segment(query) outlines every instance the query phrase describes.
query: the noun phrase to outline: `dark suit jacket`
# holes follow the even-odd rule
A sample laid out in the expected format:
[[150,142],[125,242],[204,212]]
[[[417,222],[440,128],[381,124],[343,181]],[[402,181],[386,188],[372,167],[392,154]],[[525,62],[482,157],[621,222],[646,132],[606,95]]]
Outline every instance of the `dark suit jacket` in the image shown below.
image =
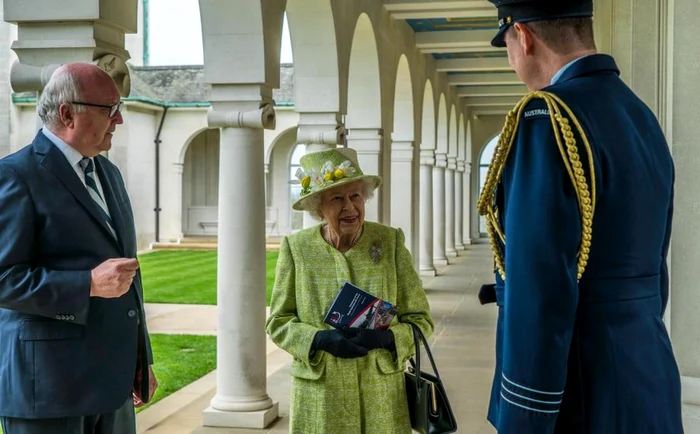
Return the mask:
[[111,412],[123,405],[130,396],[137,368],[142,369],[146,386],[148,382],[147,366],[153,362],[144,313],[141,277],[138,273],[128,293],[117,299],[90,298],[91,270],[109,258],[136,257],[136,238],[131,206],[123,180],[116,166],[100,155],[94,159],[118,239],[112,236],[84,185],[59,149],[39,131],[32,144],[0,160],[0,416],[22,418],[70,417]]

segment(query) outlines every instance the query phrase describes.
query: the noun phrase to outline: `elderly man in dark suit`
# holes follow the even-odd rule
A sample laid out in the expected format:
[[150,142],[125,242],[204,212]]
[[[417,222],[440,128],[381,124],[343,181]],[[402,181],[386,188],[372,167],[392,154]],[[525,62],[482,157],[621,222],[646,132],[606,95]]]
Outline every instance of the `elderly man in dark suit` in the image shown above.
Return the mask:
[[614,58],[596,52],[593,34],[593,0],[489,0],[498,7],[500,28],[491,44],[507,48],[510,64],[531,92],[508,114],[479,203],[479,213],[486,216],[497,268],[495,293],[499,308],[496,369],[488,418],[501,434],[561,434],[682,434],[680,375],[663,318],[669,294],[667,260],[673,212],[674,166],[670,150],[654,113],[624,84]]
[[127,434],[135,432],[134,406],[149,401],[157,385],[151,368],[152,357],[143,306],[142,285],[136,258],[136,236],[130,203],[120,170],[99,153],[109,150],[116,126],[122,123],[120,95],[110,76],[98,67],[88,64],[67,64],[56,70],[38,102],[38,113],[44,125],[31,144],[0,160],[0,419],[5,434]]

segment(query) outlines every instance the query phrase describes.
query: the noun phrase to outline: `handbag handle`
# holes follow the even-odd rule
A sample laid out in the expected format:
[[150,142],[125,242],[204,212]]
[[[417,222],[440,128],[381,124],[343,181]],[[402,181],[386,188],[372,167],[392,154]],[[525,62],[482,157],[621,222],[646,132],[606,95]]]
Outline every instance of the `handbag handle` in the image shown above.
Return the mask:
[[425,349],[433,371],[437,379],[441,382],[441,378],[438,371],[435,363],[429,346],[422,331],[413,323],[409,323],[413,331],[414,343],[416,351],[415,356],[415,368],[417,373],[420,374],[420,343],[422,343]]

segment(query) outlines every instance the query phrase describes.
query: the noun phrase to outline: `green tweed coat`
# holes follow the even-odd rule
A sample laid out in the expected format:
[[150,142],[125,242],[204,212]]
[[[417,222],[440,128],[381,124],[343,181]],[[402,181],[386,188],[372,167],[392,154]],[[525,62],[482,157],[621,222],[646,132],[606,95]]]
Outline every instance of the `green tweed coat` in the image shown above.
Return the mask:
[[[415,352],[411,327],[406,322],[415,323],[428,338],[434,331],[428,302],[410,255],[404,244],[404,235],[401,230],[365,221],[363,233],[354,246],[344,254],[327,244],[318,225],[282,239],[266,330],[275,344],[293,356],[291,369],[292,381],[290,417],[290,433],[310,434],[406,434],[411,432],[403,374],[405,363]],[[323,351],[317,351],[312,359],[308,358],[315,333],[322,329],[332,329],[322,321],[345,279],[370,293],[397,305],[400,310],[391,327],[397,348],[396,357],[386,349],[371,350],[366,357],[352,359],[337,358]],[[369,252],[372,248],[381,250],[376,264]]]

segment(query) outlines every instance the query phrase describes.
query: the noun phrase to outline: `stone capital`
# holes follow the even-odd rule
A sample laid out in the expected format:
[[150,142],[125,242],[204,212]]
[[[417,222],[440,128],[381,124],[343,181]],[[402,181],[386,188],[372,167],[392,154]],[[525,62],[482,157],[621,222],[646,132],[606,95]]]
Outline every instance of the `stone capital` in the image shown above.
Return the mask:
[[211,106],[207,114],[208,125],[213,128],[241,128],[264,129],[274,130],[276,125],[275,110],[271,104],[263,103],[259,109],[247,111],[233,111],[229,112],[217,111]]
[[448,156],[447,159],[447,166],[446,166],[448,170],[452,170],[452,171],[456,170],[457,166],[456,162],[456,158],[451,156]]
[[391,145],[391,161],[394,162],[409,162],[409,163],[413,161],[413,141],[393,141]]
[[443,153],[436,153],[435,156],[435,167],[443,168],[447,168],[448,164],[447,158],[447,154]]
[[340,115],[336,112],[329,112],[315,113],[301,112],[299,115],[299,120],[297,128],[297,135],[296,144],[302,144],[311,145],[315,144],[320,145],[340,145],[345,144],[347,134],[345,128],[342,124]]
[[427,166],[434,166],[435,162],[435,152],[432,150],[421,150],[420,153],[420,165]]

